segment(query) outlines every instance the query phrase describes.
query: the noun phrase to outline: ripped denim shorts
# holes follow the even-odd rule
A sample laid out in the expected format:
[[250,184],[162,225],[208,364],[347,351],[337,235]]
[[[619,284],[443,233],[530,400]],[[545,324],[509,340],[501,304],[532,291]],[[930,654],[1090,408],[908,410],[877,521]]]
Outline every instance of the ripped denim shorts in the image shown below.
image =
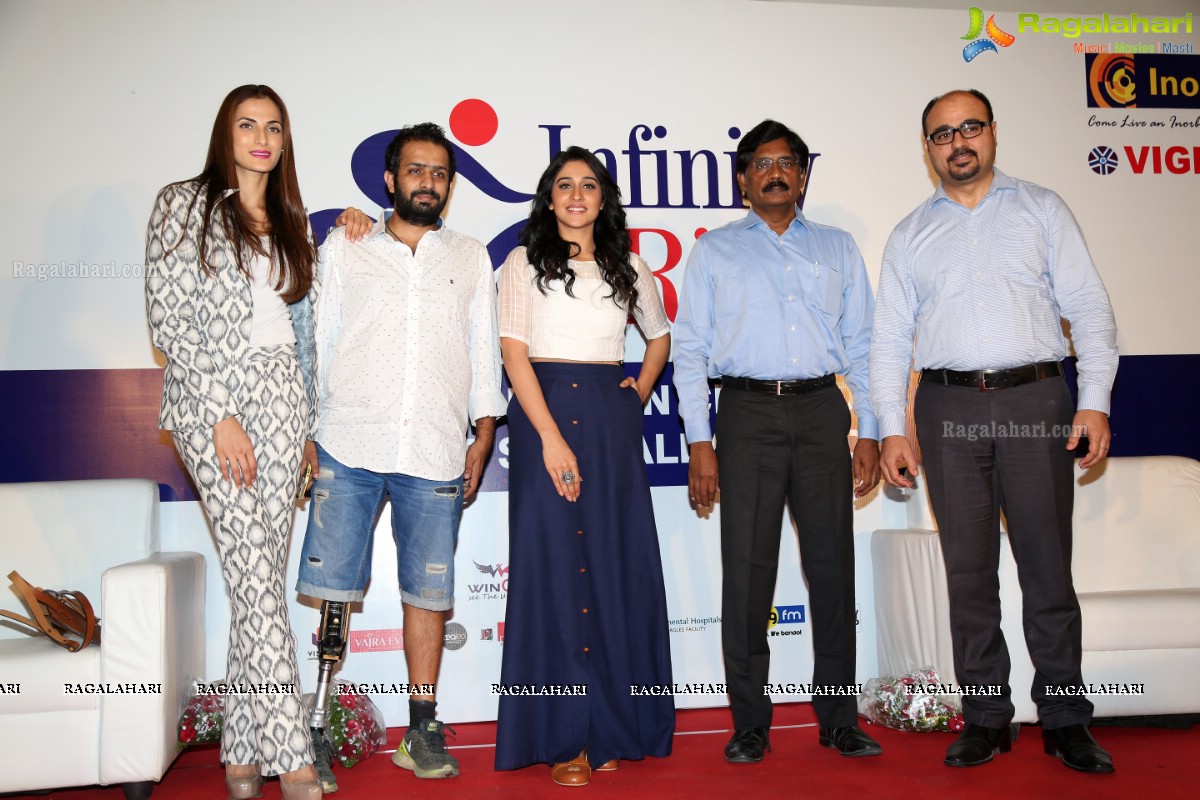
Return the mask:
[[393,537],[396,546],[398,583],[403,603],[431,611],[444,611],[453,607],[454,555],[463,501],[462,476],[449,481],[432,481],[396,473],[381,473],[343,466],[318,444],[319,469],[312,488],[312,498],[296,588],[299,593],[320,599],[348,602],[361,601],[371,570],[374,533],[382,506],[390,499]]

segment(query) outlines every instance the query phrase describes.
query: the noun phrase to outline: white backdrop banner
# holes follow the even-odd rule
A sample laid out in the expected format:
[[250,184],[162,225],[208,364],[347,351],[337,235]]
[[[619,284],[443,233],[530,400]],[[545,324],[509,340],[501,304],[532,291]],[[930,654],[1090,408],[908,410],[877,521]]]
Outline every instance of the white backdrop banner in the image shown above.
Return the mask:
[[[508,4],[471,0],[419,4],[363,0],[345,7],[280,0],[157,3],[7,0],[0,8],[0,103],[7,121],[0,156],[0,380],[14,381],[30,370],[93,377],[162,367],[147,335],[142,292],[143,231],[158,187],[200,172],[218,102],[237,84],[266,82],[282,94],[291,113],[303,195],[319,232],[347,204],[375,215],[384,203],[382,150],[394,129],[430,120],[445,126],[458,148],[460,173],[447,211],[447,224],[485,242],[497,264],[514,242],[537,177],[559,148],[578,144],[597,151],[621,185],[637,250],[650,262],[672,319],[688,254],[697,236],[745,213],[735,191],[733,151],[741,134],[768,116],[797,129],[814,152],[804,212],[816,221],[846,228],[855,238],[875,280],[884,244],[893,226],[935,188],[921,145],[920,112],[929,98],[952,88],[977,87],[990,95],[998,122],[998,165],[1010,174],[1051,187],[1065,198],[1079,220],[1113,300],[1123,356],[1200,355],[1200,327],[1192,323],[1200,277],[1193,216],[1200,205],[1200,60],[1191,21],[1137,30],[1089,27],[1086,11],[1054,16],[1080,24],[1022,23],[1015,12],[995,14],[996,35],[980,27],[969,11],[747,0],[613,0],[603,4],[542,0]],[[647,407],[645,445],[667,584],[675,676],[680,684],[721,684],[719,517],[701,518],[687,507],[685,447],[666,382]],[[456,562],[457,604],[447,635],[439,702],[446,720],[490,719],[495,714],[507,577],[507,446],[502,434],[479,498],[465,511]],[[387,522],[378,532],[373,579],[364,604],[352,616],[349,652],[339,677],[359,683],[405,684],[402,620]],[[808,601],[791,522],[784,522],[772,639],[772,682],[807,683],[812,671]],[[195,549],[209,556],[208,679],[223,674],[228,613],[212,540],[195,502],[164,505],[163,549]],[[856,505],[860,681],[876,674],[868,538],[876,527],[905,527],[903,505],[879,490]],[[18,398],[3,435],[35,455],[47,447],[69,461],[74,441],[46,445],[55,420],[37,420],[35,400]],[[291,610],[307,690],[315,680],[316,609],[296,599]],[[375,695],[391,726],[406,718],[404,696]],[[1129,8],[1143,17],[1185,13],[1188,2]],[[720,693],[677,696],[682,707],[725,703]],[[291,556],[292,585],[307,513],[299,512]],[[88,408],[86,419],[118,418],[126,408]],[[120,453],[127,434],[117,425],[105,448]],[[627,358],[641,361],[643,341],[631,332]]]

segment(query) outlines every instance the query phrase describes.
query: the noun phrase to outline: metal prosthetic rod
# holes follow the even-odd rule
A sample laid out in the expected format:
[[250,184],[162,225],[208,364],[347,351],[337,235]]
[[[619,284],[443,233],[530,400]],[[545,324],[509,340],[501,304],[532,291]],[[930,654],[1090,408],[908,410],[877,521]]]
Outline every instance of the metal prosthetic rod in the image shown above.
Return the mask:
[[346,603],[337,601],[322,601],[321,620],[318,637],[319,676],[314,697],[314,702],[310,718],[310,727],[321,731],[325,729],[328,697],[333,670],[344,655],[348,625],[348,611]]

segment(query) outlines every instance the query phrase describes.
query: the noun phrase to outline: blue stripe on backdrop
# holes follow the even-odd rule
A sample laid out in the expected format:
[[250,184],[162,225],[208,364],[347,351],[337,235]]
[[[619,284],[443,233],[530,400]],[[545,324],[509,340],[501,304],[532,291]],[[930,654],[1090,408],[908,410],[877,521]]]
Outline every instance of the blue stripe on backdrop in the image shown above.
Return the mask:
[[[194,500],[196,495],[176,456],[169,435],[156,429],[163,371],[149,370],[82,370],[0,371],[0,482],[136,477],[156,479],[163,500]],[[1113,456],[1179,455],[1200,459],[1200,431],[1188,411],[1200,396],[1200,355],[1122,356],[1113,394]],[[644,443],[651,486],[685,486],[687,479],[686,448],[671,381],[672,367],[669,363],[646,410]],[[507,428],[498,430],[496,449],[485,473],[482,491],[507,491]],[[1075,387],[1074,361],[1066,363],[1069,383]],[[626,364],[626,373],[635,375],[641,364]]]

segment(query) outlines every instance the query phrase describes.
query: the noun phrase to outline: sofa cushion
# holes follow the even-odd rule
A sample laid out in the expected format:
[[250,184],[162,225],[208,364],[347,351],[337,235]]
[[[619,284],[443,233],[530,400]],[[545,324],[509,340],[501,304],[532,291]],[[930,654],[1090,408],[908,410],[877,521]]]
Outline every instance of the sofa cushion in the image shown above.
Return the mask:
[[1078,594],[1083,622],[1083,651],[1123,651],[1200,648],[1200,626],[1195,623],[1200,617],[1200,588],[1156,591],[1127,591]]
[[73,654],[44,637],[25,636],[21,638],[0,640],[0,670],[6,689],[13,683],[19,686],[19,692],[0,691],[0,715],[99,709],[99,695],[95,691],[100,681],[100,647],[90,646]]
[[1200,587],[1200,462],[1179,456],[1111,458],[1079,477],[1075,497],[1073,521],[1074,536],[1072,570],[1077,593],[1186,589]]

